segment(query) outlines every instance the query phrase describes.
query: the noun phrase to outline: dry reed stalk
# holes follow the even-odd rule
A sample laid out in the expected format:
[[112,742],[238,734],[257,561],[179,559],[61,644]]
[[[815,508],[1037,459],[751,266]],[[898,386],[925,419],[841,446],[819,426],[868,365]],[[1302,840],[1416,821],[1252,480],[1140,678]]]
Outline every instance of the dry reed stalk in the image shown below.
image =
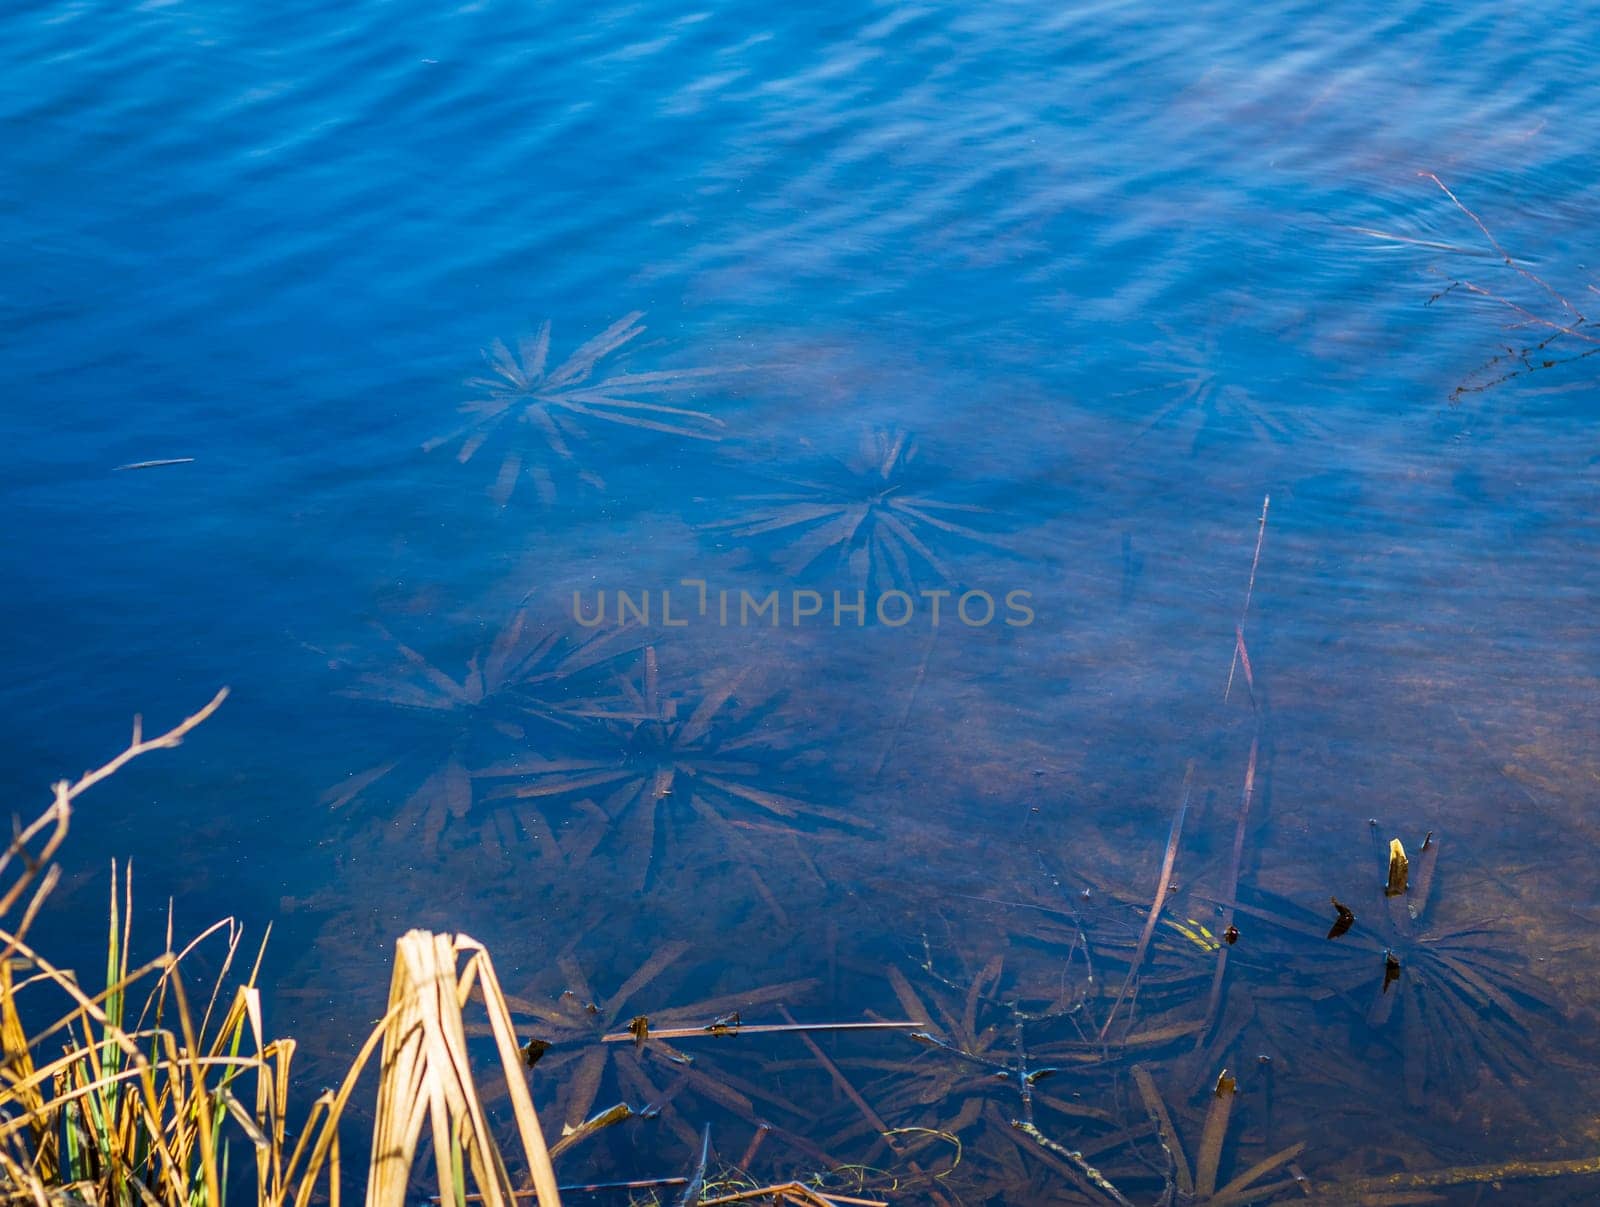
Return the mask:
[[510,1207],[518,1191],[492,1133],[470,1067],[462,1009],[478,985],[510,1095],[522,1151],[540,1207],[559,1207],[561,1197],[524,1075],[507,1004],[486,950],[472,938],[412,930],[398,940],[383,1049],[377,1113],[367,1191],[367,1207],[404,1207],[424,1126],[430,1128],[438,1185],[462,1193],[468,1174],[483,1202],[493,1207]]

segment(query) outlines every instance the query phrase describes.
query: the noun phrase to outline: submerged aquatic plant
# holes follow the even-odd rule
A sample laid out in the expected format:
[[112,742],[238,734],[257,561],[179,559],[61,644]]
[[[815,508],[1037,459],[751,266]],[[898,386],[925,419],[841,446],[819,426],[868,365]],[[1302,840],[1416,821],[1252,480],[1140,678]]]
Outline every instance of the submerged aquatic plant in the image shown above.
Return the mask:
[[616,832],[626,858],[634,863],[637,888],[648,881],[667,808],[675,823],[708,826],[742,846],[740,831],[775,827],[792,830],[807,816],[845,825],[859,824],[844,811],[793,797],[765,786],[775,764],[800,753],[796,735],[768,723],[774,699],[742,704],[738,694],[744,675],[733,673],[712,677],[696,687],[674,691],[663,684],[654,647],[647,647],[636,674],[617,678],[615,694],[572,713],[588,722],[565,757],[517,759],[479,771],[480,778],[503,781],[488,792],[492,799],[552,803],[596,800]]
[[[911,1036],[928,1050],[915,1059],[894,1062],[876,1059],[844,1062],[848,1068],[877,1072],[856,1097],[872,1107],[846,1116],[840,1131],[823,1139],[828,1146],[878,1133],[947,1138],[961,1154],[957,1179],[962,1198],[1007,1202],[1125,1202],[1101,1162],[1135,1138],[1110,1107],[1092,1104],[1088,1087],[1104,1088],[1105,1047],[1093,1048],[1086,983],[1063,971],[1084,959],[1082,950],[1058,951],[1058,962],[1010,958],[1014,953],[1003,939],[960,963],[965,970],[948,976],[939,969],[927,940],[915,983],[893,965],[887,970],[891,989],[905,1015],[929,1019],[929,1026]],[[904,1160],[916,1151],[895,1149]]]
[[[691,948],[686,942],[666,942],[609,994],[597,993],[583,967],[569,948],[554,961],[566,987],[551,1000],[532,987],[507,999],[524,1035],[524,1061],[534,1068],[535,1084],[553,1086],[557,1113],[569,1129],[589,1121],[602,1092],[614,1093],[637,1114],[660,1114],[666,1123],[690,1139],[696,1134],[655,1079],[663,1072],[684,1082],[684,1087],[722,1105],[748,1101],[743,1085],[730,1095],[725,1082],[665,1041],[648,1037],[648,1031],[684,1026],[705,1027],[731,1015],[802,998],[816,986],[814,981],[800,980],[712,997],[680,1006],[660,1006],[646,996],[668,972],[680,964]],[[639,1042],[606,1042],[606,1036],[625,1023],[639,1035]]]
[[487,644],[469,656],[462,670],[453,674],[384,631],[397,657],[380,669],[360,671],[339,693],[348,697],[389,706],[426,719],[423,734],[400,753],[353,776],[324,795],[324,802],[334,807],[344,806],[396,773],[408,777],[409,792],[401,813],[428,852],[434,852],[448,823],[465,817],[473,802],[473,772],[522,748],[531,734],[578,725],[578,709],[604,679],[604,673],[638,652],[633,630],[616,628],[578,637],[565,628],[540,628],[519,608]]
[[1339,996],[1361,1014],[1370,1030],[1396,1052],[1401,1097],[1414,1108],[1433,1095],[1456,1095],[1472,1087],[1484,1071],[1506,1079],[1529,1068],[1528,1044],[1537,1011],[1554,1008],[1550,996],[1528,974],[1528,962],[1512,934],[1493,925],[1443,926],[1428,917],[1441,841],[1432,833],[1402,867],[1390,848],[1388,884],[1375,875],[1372,889],[1364,894],[1340,894],[1327,909],[1319,912],[1272,894],[1253,893],[1236,908],[1304,941],[1304,945],[1274,960],[1275,967],[1313,997]]
[[939,497],[938,476],[918,461],[918,445],[911,433],[880,428],[863,432],[857,454],[848,460],[827,459],[780,478],[783,490],[741,496],[735,501],[748,507],[742,515],[708,524],[706,531],[758,547],[791,577],[842,575],[873,590],[910,589],[932,576],[947,583],[955,579],[937,549],[949,540],[1000,547],[992,535],[972,525],[988,508]]
[[[498,339],[482,353],[492,375],[468,380],[478,395],[460,406],[466,425],[423,444],[426,452],[448,444],[458,444],[457,461],[469,462],[492,439],[497,441],[501,463],[490,494],[501,507],[509,501],[524,473],[532,478],[543,501],[552,502],[557,492],[551,470],[562,463],[574,470],[581,481],[600,489],[604,481],[593,466],[581,463],[573,445],[591,436],[596,422],[710,441],[719,440],[722,421],[704,411],[653,401],[663,396],[687,392],[724,371],[710,368],[615,373],[596,377],[600,364],[644,333],[641,312],[631,312],[577,348],[558,367],[549,368],[551,323],[547,320],[535,335],[520,341],[515,353]],[[508,429],[522,423],[534,433],[530,441]]]
[[1133,438],[1131,444],[1159,431],[1173,431],[1186,441],[1193,456],[1215,445],[1237,441],[1246,435],[1279,443],[1289,440],[1306,419],[1268,410],[1246,389],[1225,379],[1221,365],[1222,349],[1218,326],[1214,322],[1198,335],[1185,334],[1164,323],[1156,323],[1165,340],[1160,346],[1166,358],[1142,362],[1141,368],[1166,376],[1170,382],[1124,393],[1123,397],[1160,391],[1168,395]]

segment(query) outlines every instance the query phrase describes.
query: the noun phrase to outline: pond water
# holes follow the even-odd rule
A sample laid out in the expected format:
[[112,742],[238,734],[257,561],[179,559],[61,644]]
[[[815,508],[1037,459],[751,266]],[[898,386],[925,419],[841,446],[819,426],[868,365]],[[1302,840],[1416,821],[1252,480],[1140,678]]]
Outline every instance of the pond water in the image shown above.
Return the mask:
[[[107,861],[132,857],[143,933],[157,945],[168,898],[184,933],[227,913],[271,937],[269,1028],[301,1038],[308,1094],[334,1078],[382,1008],[394,938],[411,925],[465,931],[489,945],[529,1036],[555,1045],[529,1076],[549,1130],[618,1101],[659,1108],[562,1158],[567,1183],[683,1173],[708,1122],[719,1157],[769,1181],[851,1166],[829,1184],[905,1202],[1114,1202],[1014,1119],[1092,1163],[1130,1202],[1157,1202],[1173,1174],[1142,1089],[1156,1087],[1192,1162],[1219,1073],[1238,1083],[1216,1186],[1304,1141],[1237,1201],[1287,1201],[1361,1176],[1596,1155],[1600,761],[1600,463],[1593,336],[1600,11],[1567,5],[841,4],[816,12],[765,5],[178,3],[13,5],[0,20],[8,170],[0,219],[7,413],[4,772],[16,810],[120,748],[131,713],[165,725],[229,685],[230,700],[179,752],[145,759],[84,800],[40,939],[63,964],[98,966]],[[682,1051],[591,1042],[636,1016],[696,1027],[737,1009],[743,1023],[922,1020],[934,1043],[890,1031],[685,1041]],[[1441,1202],[1592,1202],[1594,1180],[1553,1178],[1435,1188]],[[1425,892],[1384,899],[1388,840],[1400,837]],[[1357,922],[1330,941],[1336,896]]]

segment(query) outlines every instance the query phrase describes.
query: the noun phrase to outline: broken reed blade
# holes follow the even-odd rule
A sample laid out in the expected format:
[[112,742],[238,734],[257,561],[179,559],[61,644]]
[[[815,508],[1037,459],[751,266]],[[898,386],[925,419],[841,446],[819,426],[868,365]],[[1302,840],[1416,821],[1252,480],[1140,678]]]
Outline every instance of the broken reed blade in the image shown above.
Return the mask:
[[1401,839],[1393,838],[1389,846],[1389,855],[1388,874],[1385,895],[1389,897],[1399,896],[1407,893],[1409,864]]

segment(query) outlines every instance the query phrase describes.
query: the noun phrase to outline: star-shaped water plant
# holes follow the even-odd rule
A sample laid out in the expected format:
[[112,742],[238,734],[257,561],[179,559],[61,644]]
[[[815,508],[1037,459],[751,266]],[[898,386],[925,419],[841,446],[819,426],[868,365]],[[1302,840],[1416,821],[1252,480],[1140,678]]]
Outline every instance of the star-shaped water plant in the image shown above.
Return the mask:
[[744,513],[705,525],[709,534],[728,537],[770,559],[786,574],[796,579],[843,578],[877,592],[890,589],[911,590],[923,583],[956,581],[940,550],[950,543],[999,546],[993,534],[975,525],[990,511],[982,506],[949,498],[940,473],[919,460],[917,441],[908,432],[882,428],[864,431],[857,453],[850,459],[822,459],[779,478],[780,490],[737,497]]
[[1391,1054],[1395,1097],[1417,1107],[1434,1095],[1460,1095],[1486,1071],[1507,1079],[1528,1067],[1528,1040],[1540,1011],[1554,1009],[1548,993],[1529,975],[1529,963],[1512,934],[1491,924],[1441,924],[1430,918],[1441,839],[1430,833],[1419,847],[1397,864],[1402,870],[1386,884],[1375,874],[1371,890],[1340,893],[1323,912],[1271,894],[1254,893],[1237,908],[1295,938],[1288,952],[1265,946],[1261,954],[1273,963],[1272,976],[1297,984],[1313,997],[1335,996],[1350,1004]]
[[776,828],[794,832],[809,818],[850,826],[862,824],[841,809],[809,802],[768,786],[806,745],[802,733],[775,722],[773,698],[741,699],[742,673],[713,674],[676,690],[664,685],[655,648],[647,647],[635,674],[618,677],[614,694],[573,712],[588,723],[569,745],[570,754],[546,758],[524,757],[482,770],[481,778],[499,782],[487,792],[492,799],[555,805],[597,801],[611,823],[622,852],[635,868],[634,885],[641,890],[649,878],[665,820],[676,826],[709,826],[725,837],[746,857],[749,849],[744,833]]
[[[599,994],[571,949],[559,955],[555,965],[566,986],[552,999],[533,987],[506,997],[516,1023],[526,1034],[524,1051],[538,1085],[554,1086],[555,1117],[568,1127],[576,1127],[592,1116],[598,1103],[609,1107],[611,1099],[627,1103],[634,1113],[658,1113],[692,1138],[695,1134],[677,1113],[668,1111],[669,1101],[660,1086],[661,1071],[686,1080],[686,1087],[725,1106],[730,1095],[721,1077],[699,1066],[692,1055],[649,1035],[649,1031],[701,1027],[711,1034],[730,1018],[802,999],[815,988],[815,981],[800,980],[712,996],[696,1002],[674,1005],[657,984],[689,954],[689,943],[669,942],[656,950],[610,994]],[[638,1033],[638,1041],[608,1042],[605,1037],[630,1027]],[[748,1102],[742,1089],[732,1091],[732,1100]]]
[[723,422],[708,412],[659,400],[689,393],[725,371],[711,368],[601,373],[601,364],[644,333],[642,313],[633,311],[578,347],[558,367],[549,367],[551,324],[546,320],[536,334],[520,341],[515,352],[498,339],[482,353],[491,373],[468,381],[476,395],[459,407],[467,421],[462,427],[425,443],[424,451],[455,444],[457,460],[465,464],[491,443],[500,461],[491,496],[504,507],[524,476],[532,480],[543,502],[552,502],[557,494],[556,471],[565,470],[592,487],[605,486],[596,466],[580,458],[575,446],[593,437],[598,426],[613,425],[709,441],[719,440]]
[[465,818],[473,803],[473,775],[479,768],[522,750],[532,734],[578,725],[578,713],[611,670],[634,656],[639,648],[634,631],[621,627],[581,636],[562,626],[541,627],[519,608],[485,645],[470,654],[461,670],[453,674],[406,643],[380,629],[395,656],[354,674],[338,694],[400,710],[419,722],[404,749],[331,789],[323,799],[333,807],[344,806],[390,778],[406,778],[408,795],[399,813],[425,853],[434,853],[449,821]]
[[1158,432],[1175,432],[1187,445],[1194,456],[1214,446],[1249,439],[1262,439],[1281,444],[1295,435],[1306,421],[1263,406],[1247,389],[1227,379],[1222,363],[1224,351],[1218,325],[1213,323],[1197,334],[1185,334],[1163,323],[1157,324],[1165,340],[1159,345],[1161,357],[1141,362],[1140,368],[1163,376],[1167,383],[1140,388],[1122,396],[1159,392],[1167,395],[1132,440],[1138,441]]

